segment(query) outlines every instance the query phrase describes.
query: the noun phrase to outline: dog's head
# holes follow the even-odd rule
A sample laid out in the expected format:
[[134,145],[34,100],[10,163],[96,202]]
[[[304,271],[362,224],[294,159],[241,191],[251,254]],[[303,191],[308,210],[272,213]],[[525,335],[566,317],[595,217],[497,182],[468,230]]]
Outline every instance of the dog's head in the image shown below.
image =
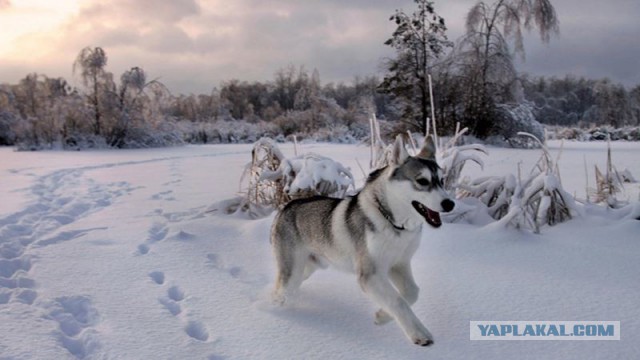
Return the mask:
[[393,170],[389,181],[396,182],[394,196],[408,206],[412,206],[418,214],[424,218],[430,225],[436,228],[441,226],[440,212],[450,212],[456,204],[445,191],[441,180],[442,172],[435,159],[435,147],[431,137],[427,137],[421,150],[415,157],[409,155],[400,136],[397,136],[392,155]]

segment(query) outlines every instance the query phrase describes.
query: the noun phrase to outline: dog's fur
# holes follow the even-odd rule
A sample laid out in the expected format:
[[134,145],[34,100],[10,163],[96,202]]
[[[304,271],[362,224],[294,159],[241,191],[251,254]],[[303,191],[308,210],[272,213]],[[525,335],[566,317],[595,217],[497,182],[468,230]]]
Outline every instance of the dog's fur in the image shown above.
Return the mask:
[[439,227],[441,223],[437,212],[449,212],[455,205],[442,188],[439,167],[435,161],[433,143],[430,138],[425,140],[425,145],[416,157],[409,156],[399,136],[394,145],[392,164],[371,174],[364,187],[357,195],[342,199],[316,197],[292,201],[285,206],[276,217],[272,227],[271,240],[277,264],[277,275],[274,294],[275,301],[282,304],[317,268],[325,268],[329,265],[357,274],[360,286],[380,308],[375,315],[375,324],[383,324],[395,319],[410,340],[415,344],[427,346],[433,343],[433,336],[410,309],[418,297],[419,289],[413,278],[410,262],[420,242],[422,225],[425,220],[434,227]]

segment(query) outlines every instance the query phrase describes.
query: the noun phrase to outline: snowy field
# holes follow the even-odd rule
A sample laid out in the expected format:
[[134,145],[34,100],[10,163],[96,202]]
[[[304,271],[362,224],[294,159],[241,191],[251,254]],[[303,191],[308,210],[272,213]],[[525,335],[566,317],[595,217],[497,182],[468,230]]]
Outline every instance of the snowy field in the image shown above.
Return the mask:
[[[544,227],[541,234],[458,224],[444,224],[439,230],[425,229],[421,246],[413,260],[414,273],[422,294],[413,309],[435,337],[435,345],[424,349],[411,344],[394,322],[384,326],[373,325],[375,307],[361,291],[354,276],[330,270],[315,273],[303,286],[297,303],[282,309],[272,308],[268,298],[275,272],[268,236],[273,215],[257,221],[210,211],[215,203],[235,196],[243,166],[250,160],[249,145],[217,145],[145,150],[19,153],[4,147],[0,152],[0,359],[482,359],[486,358],[525,359],[640,359],[640,222],[611,211],[588,211],[586,216],[554,227]],[[621,322],[621,341],[469,341],[470,320],[608,320]],[[564,189],[584,199],[586,182],[584,160],[588,163],[589,182],[593,187],[595,163],[603,170],[606,159],[606,143],[567,143],[559,163]],[[470,176],[516,174],[519,161],[527,173],[541,154],[537,150],[490,149],[484,172],[472,164],[464,171]],[[367,166],[370,152],[365,146],[304,144],[303,149],[331,157],[350,167],[360,186],[365,178],[355,160]],[[620,171],[627,168],[640,180],[640,143],[613,142],[613,161]],[[629,185],[623,197],[638,201],[638,183]],[[284,155],[294,155],[291,145],[282,145]],[[555,154],[560,143],[552,143]]]

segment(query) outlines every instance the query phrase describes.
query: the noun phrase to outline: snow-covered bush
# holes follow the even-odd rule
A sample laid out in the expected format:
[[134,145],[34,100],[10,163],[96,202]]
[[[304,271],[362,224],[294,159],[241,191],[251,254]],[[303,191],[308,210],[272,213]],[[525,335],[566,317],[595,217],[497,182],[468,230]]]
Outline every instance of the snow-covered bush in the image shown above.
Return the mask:
[[254,143],[263,136],[270,137],[274,137],[278,134],[277,125],[263,121],[249,122],[242,120],[220,120],[212,122],[195,122],[183,120],[176,123],[179,129],[185,142],[193,144],[216,144],[239,143]]
[[63,147],[68,150],[96,149],[106,149],[110,147],[105,141],[104,137],[88,133],[78,133],[69,136],[64,139]]
[[461,199],[472,197],[477,199],[487,207],[487,212],[493,219],[498,220],[505,216],[508,213],[510,204],[517,187],[517,182],[515,178],[511,173],[505,176],[498,176],[482,177],[469,182],[463,183],[459,185],[458,189],[457,197]]
[[500,129],[499,133],[501,138],[505,139],[508,144],[513,147],[519,147],[530,148],[533,144],[537,145],[536,141],[532,142],[527,138],[519,137],[517,133],[522,132],[529,133],[540,139],[544,139],[544,128],[542,124],[537,121],[533,111],[534,104],[527,102],[513,104],[501,104],[497,105],[497,114],[498,118],[496,119],[497,125]]
[[542,172],[525,183],[522,189],[523,193],[522,198],[517,202],[513,204],[515,209],[519,206],[524,207],[519,211],[523,211],[528,222],[532,222],[534,231],[539,232],[542,225],[554,225],[568,220],[581,212],[571,195],[562,188],[557,172],[551,171]]
[[628,169],[624,169],[624,170],[618,173],[618,174],[621,179],[623,183],[636,183],[638,182]]
[[483,169],[484,163],[479,154],[487,155],[488,154],[484,146],[480,144],[456,145],[461,137],[469,130],[466,128],[459,130],[459,123],[455,134],[447,143],[440,147],[437,155],[438,161],[443,171],[443,182],[444,188],[448,191],[455,191],[458,187],[460,183],[460,176],[464,167],[468,161],[476,162]]
[[181,145],[183,144],[183,140],[182,134],[177,126],[172,122],[160,122],[156,124],[146,123],[138,124],[127,131],[127,133],[123,140],[122,148],[144,148],[163,147]]
[[540,143],[542,151],[541,157],[529,176],[525,180],[520,179],[514,189],[509,206],[509,211],[496,223],[506,226],[510,225],[518,228],[527,227],[538,233],[543,225],[554,225],[568,220],[575,216],[583,213],[583,209],[578,206],[572,196],[562,188],[558,166],[558,158],[554,161],[545,145],[532,135],[524,132],[519,135],[531,137]]
[[339,198],[343,198],[346,194],[350,187],[354,187],[354,181],[351,172],[341,164],[329,158],[313,153],[309,153],[291,158],[284,159],[276,171],[265,172],[260,176],[260,181],[270,181],[274,182],[283,181],[285,194],[292,199],[308,197],[316,195],[320,195]]
[[[558,159],[553,159],[549,151],[541,141],[531,134],[519,132],[519,136],[526,136],[537,142],[542,151],[541,157],[528,176],[522,177],[518,169],[518,178],[511,174],[504,176],[491,176],[479,178],[471,181],[467,180],[459,184],[457,195],[462,206],[453,215],[445,217],[453,221],[457,221],[470,216],[478,218],[480,213],[484,212],[496,221],[488,226],[513,226],[517,228],[528,228],[538,233],[543,225],[554,225],[568,220],[577,215],[581,215],[583,210],[569,193],[564,190],[561,184],[558,163]],[[470,198],[478,199],[479,203],[473,203]]]
[[389,145],[385,144],[381,137],[380,130],[380,125],[379,121],[373,113],[369,119],[370,133],[369,137],[370,145],[370,165],[369,163],[370,170],[374,170],[383,168],[387,166],[391,163],[392,156],[393,144]]
[[275,179],[272,181],[263,181],[262,176],[266,173],[271,173],[277,170],[285,159],[284,156],[274,141],[268,138],[261,138],[255,143],[251,153],[252,157],[251,162],[247,165],[239,183],[243,184],[243,179],[248,178],[248,183],[244,198],[238,198],[237,209],[232,209],[233,211],[240,210],[248,215],[252,218],[258,218],[267,215],[274,209],[290,200],[284,190],[285,183],[283,179]]
[[195,144],[255,143],[262,137],[268,137],[279,142],[283,142],[296,136],[299,141],[307,142],[355,143],[364,137],[360,124],[354,123],[349,126],[340,123],[318,127],[308,128],[301,125],[297,116],[303,112],[293,112],[292,114],[284,115],[272,122],[260,121],[249,122],[244,120],[219,120],[212,122],[195,122],[183,120],[176,123],[185,142]]
[[610,208],[621,208],[629,203],[626,201],[622,201],[617,198],[617,194],[624,192],[624,183],[636,183],[635,179],[628,169],[621,172],[618,171],[612,162],[612,158],[610,142],[608,142],[607,151],[607,161],[604,174],[596,164],[595,169],[596,189],[588,188],[587,193],[589,200],[595,203],[604,203]]
[[217,208],[222,209],[226,214],[240,213],[244,214],[250,218],[254,219],[266,216],[275,208],[281,204],[286,203],[289,199],[284,191],[284,182],[280,180],[272,181],[261,181],[262,173],[276,171],[285,158],[273,140],[266,138],[262,138],[255,143],[251,153],[252,158],[251,162],[247,164],[240,180],[240,187],[247,186],[244,190],[244,195],[223,201],[217,204]]
[[239,211],[246,213],[252,218],[262,217],[293,199],[303,198],[318,195],[342,198],[346,195],[348,190],[354,186],[354,180],[350,171],[341,164],[321,155],[309,153],[286,159],[273,139],[261,138],[254,145],[252,152],[252,161],[247,166],[240,181],[247,179],[248,183],[244,198],[226,202],[224,206],[228,213]]
[[16,135],[13,129],[18,122],[20,121],[15,114],[8,112],[0,110],[0,146],[9,145],[13,145],[16,140]]

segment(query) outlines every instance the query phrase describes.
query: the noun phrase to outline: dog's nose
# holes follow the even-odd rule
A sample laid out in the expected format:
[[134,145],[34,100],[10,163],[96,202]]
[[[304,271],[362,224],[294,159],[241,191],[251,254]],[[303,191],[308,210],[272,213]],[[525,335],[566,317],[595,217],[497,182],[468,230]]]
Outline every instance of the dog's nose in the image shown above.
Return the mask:
[[441,206],[442,206],[444,212],[449,212],[454,208],[455,204],[452,200],[448,199],[446,199],[441,202]]

